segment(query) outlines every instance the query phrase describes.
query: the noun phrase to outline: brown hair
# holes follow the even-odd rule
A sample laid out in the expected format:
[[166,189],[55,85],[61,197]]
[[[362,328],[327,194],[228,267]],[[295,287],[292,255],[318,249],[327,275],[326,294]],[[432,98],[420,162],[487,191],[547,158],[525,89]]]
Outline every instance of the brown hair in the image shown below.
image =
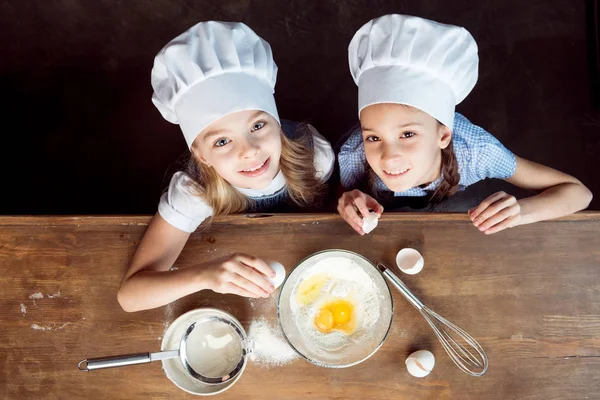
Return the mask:
[[[282,148],[280,162],[280,168],[287,184],[286,189],[291,199],[297,206],[304,207],[309,206],[323,193],[325,186],[316,176],[316,171],[314,165],[314,148],[309,144],[312,139],[311,135],[316,131],[311,125],[302,123],[297,127],[305,132],[298,138],[293,140],[286,137],[282,130],[280,135],[282,143]],[[239,213],[252,208],[255,204],[253,199],[242,194],[218,174],[215,169],[203,163],[192,153],[187,163],[187,172],[193,180],[197,196],[203,197],[212,208],[214,216]]]
[[453,143],[451,139],[447,147],[441,150],[442,154],[441,171],[443,179],[439,186],[432,196],[432,201],[437,203],[445,198],[454,194],[458,191],[458,187],[460,179],[458,164],[453,148]]

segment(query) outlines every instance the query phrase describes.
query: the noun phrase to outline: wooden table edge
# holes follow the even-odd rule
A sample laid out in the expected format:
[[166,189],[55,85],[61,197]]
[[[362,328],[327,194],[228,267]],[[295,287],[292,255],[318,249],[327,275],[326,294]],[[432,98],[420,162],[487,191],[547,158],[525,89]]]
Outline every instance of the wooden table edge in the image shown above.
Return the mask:
[[[68,226],[91,225],[100,226],[129,225],[147,226],[150,222],[153,215],[73,215],[69,216],[45,215],[36,216],[28,215],[9,215],[0,217],[0,226],[6,227],[13,226]],[[278,214],[240,214],[216,217],[213,223],[218,223],[238,225],[255,224],[290,223],[309,223],[339,221],[340,217],[337,213],[282,213]],[[426,213],[386,212],[382,217],[382,221],[434,222],[468,221],[467,213]],[[556,222],[575,222],[600,221],[600,211],[583,211],[571,215],[552,220]]]

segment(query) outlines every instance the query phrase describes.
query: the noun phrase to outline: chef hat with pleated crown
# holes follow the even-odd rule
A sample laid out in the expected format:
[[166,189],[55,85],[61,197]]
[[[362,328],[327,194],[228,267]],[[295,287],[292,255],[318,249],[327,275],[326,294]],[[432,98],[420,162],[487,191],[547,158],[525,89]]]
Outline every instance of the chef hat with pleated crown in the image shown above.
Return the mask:
[[391,14],[374,19],[360,28],[354,36],[348,48],[350,69],[355,82],[359,89],[359,116],[361,110],[370,105],[382,103],[393,103],[410,105],[427,113],[451,129],[453,128],[455,106],[461,102],[472,90],[478,78],[478,49],[475,41],[468,31],[461,27],[443,24],[413,16]]
[[277,67],[274,61],[270,45],[243,23],[208,21],[199,23],[171,41],[159,52],[155,59],[151,75],[151,81],[154,91],[152,101],[165,119],[174,124],[179,124],[189,148],[200,132],[213,122],[224,116],[235,112],[249,110],[261,110],[271,114],[279,123],[279,118],[273,94],[276,81]]

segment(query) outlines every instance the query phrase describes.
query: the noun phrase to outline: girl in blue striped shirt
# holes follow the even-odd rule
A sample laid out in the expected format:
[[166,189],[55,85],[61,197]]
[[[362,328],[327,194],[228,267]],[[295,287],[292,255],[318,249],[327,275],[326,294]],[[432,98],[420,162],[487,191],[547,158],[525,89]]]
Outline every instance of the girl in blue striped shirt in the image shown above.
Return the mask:
[[538,195],[520,200],[504,192],[495,193],[467,212],[474,225],[487,235],[507,228],[570,214],[587,207],[592,197],[591,192],[577,179],[559,171],[515,156],[490,134],[454,111],[455,105],[461,102],[475,86],[478,74],[477,46],[473,38],[465,29],[405,15],[387,15],[368,22],[356,33],[349,46],[349,60],[351,72],[359,90],[359,110],[360,124],[350,132],[338,155],[341,183],[346,191],[338,201],[338,212],[359,234],[363,234],[362,219],[372,210],[380,216],[383,211],[382,203],[393,203],[393,199],[427,195],[433,202],[441,200],[485,178],[499,178],[522,188],[540,191]]

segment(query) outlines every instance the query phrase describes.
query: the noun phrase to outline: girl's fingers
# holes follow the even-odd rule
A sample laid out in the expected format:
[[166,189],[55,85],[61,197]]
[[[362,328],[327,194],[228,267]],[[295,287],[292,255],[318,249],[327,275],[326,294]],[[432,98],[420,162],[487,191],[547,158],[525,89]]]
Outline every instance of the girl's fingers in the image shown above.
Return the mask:
[[254,283],[243,276],[238,274],[234,274],[236,275],[231,279],[231,283],[259,297],[268,297],[269,293]]
[[253,268],[261,273],[266,276],[275,277],[275,271],[263,260],[257,257],[239,253],[235,255],[236,260],[244,264]]
[[365,234],[362,228],[363,222],[360,214],[365,217],[369,215],[369,207],[366,205],[370,198],[378,208],[373,207],[375,211],[383,212],[383,208],[373,199],[369,196],[357,190],[345,193],[339,200],[337,210],[340,215],[355,231],[361,235]]
[[[341,201],[338,204],[338,212],[343,219],[356,231],[360,234],[365,234],[362,231],[362,221],[358,215],[353,205],[349,203],[344,205]],[[359,226],[357,222],[361,222]]]
[[240,296],[252,298],[257,298],[261,297],[233,283],[229,282],[225,287],[225,292],[228,293],[234,294]]
[[469,211],[469,216],[473,222],[481,213],[494,203],[507,195],[505,192],[497,192],[487,198],[481,203],[476,207],[470,210]]
[[353,199],[353,203],[356,207],[362,216],[364,218],[368,217],[370,213],[369,211],[369,207],[367,206],[367,202],[365,198],[361,196],[360,197],[356,197]]
[[[265,276],[252,267],[244,264],[239,263],[235,269],[235,272],[240,276],[258,287],[267,294],[271,293],[274,289],[273,285],[269,282]],[[253,290],[249,290],[251,291],[257,293]],[[236,281],[235,283],[239,285]]]
[[378,200],[376,200],[370,196],[367,196],[367,207],[371,209],[380,217],[384,210],[383,206],[376,201]]
[[500,223],[494,226],[493,226],[485,231],[483,232],[487,235],[493,234],[503,230],[507,228],[512,228],[510,227],[516,226],[520,218],[520,215],[515,215],[506,219]]
[[340,214],[345,221],[359,234],[364,235],[364,231],[362,229],[362,220],[355,211],[354,206],[349,205],[344,208]]
[[516,206],[510,206],[503,209],[496,213],[485,220],[478,225],[478,229],[482,232],[512,216],[518,214],[519,210]]
[[363,235],[365,234],[362,228],[362,223],[361,225],[357,225],[354,223],[350,223],[351,227],[358,233],[361,235]]
[[512,196],[506,197],[501,199],[497,201],[480,213],[478,217],[473,220],[473,224],[478,227],[486,220],[499,212],[504,209],[512,206],[517,204],[516,198]]
[[357,213],[353,205],[351,204],[347,204],[343,209],[343,215],[344,219],[354,227],[362,227],[362,220],[358,214]]
[[[358,219],[358,212],[353,205],[353,200],[349,193],[345,193],[340,198],[338,202],[337,211],[341,215],[343,219],[350,223],[349,219],[353,219],[356,216]],[[351,207],[352,211],[350,213],[349,211]]]

